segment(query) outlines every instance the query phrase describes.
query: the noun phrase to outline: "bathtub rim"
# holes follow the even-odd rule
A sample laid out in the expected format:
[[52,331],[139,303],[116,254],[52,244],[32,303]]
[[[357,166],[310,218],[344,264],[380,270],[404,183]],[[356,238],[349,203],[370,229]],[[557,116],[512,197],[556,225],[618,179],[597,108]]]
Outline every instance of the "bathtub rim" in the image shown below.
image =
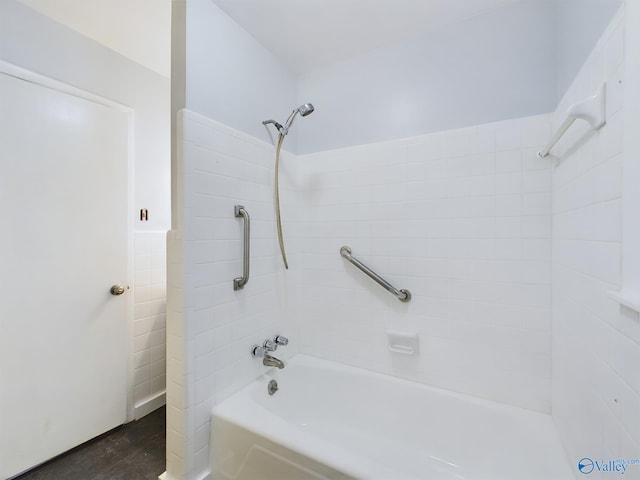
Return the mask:
[[[215,406],[212,411],[212,415],[237,425],[247,431],[277,443],[314,461],[322,463],[330,462],[331,467],[355,478],[398,478],[398,472],[383,464],[355,452],[350,452],[346,458],[340,448],[323,439],[305,431],[294,423],[288,422],[255,400],[254,395],[261,390],[267,399],[267,385],[270,380],[286,374],[286,366],[283,373],[274,368],[267,369],[263,374]],[[550,414],[545,413],[453,391],[345,364],[306,354],[297,353],[288,361],[287,366],[319,368],[326,371],[336,371],[385,382],[389,385],[399,385],[441,397],[453,399],[502,415],[514,416],[519,419],[524,417],[527,421],[534,418],[547,424],[559,439]],[[563,479],[571,480],[569,462],[563,448],[559,456],[563,461],[567,476],[557,477]],[[278,418],[277,433],[273,427],[273,417]],[[402,478],[406,479],[419,477],[403,474]],[[212,446],[214,432],[212,428]]]

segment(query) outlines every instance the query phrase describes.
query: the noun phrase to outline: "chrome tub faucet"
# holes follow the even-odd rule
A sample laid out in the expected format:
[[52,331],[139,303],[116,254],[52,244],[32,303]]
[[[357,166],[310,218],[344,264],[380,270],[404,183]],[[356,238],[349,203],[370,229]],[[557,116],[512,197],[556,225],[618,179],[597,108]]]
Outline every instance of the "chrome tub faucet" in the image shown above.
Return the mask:
[[275,367],[279,369],[283,369],[285,365],[281,360],[268,354],[264,354],[263,359],[263,365],[266,366],[271,367]]
[[273,340],[267,339],[263,342],[262,346],[254,345],[251,350],[251,355],[254,357],[263,357],[263,366],[274,367],[282,370],[285,366],[284,362],[268,353],[275,351],[279,346],[284,346],[288,344],[288,339],[278,334]]

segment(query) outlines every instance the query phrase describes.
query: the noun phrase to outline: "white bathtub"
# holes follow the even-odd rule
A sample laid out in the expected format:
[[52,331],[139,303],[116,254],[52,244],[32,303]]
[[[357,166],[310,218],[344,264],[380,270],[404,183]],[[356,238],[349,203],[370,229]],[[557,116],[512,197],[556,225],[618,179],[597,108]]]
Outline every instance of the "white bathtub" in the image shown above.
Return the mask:
[[[288,362],[284,371],[274,369],[217,406],[213,410],[212,433],[212,479],[258,480],[341,479],[351,478],[391,480],[413,479],[430,480],[569,480],[574,478],[565,458],[550,417],[546,415],[457,394],[303,355],[297,355]],[[267,384],[272,378],[277,380],[280,390],[271,397],[267,392]]]

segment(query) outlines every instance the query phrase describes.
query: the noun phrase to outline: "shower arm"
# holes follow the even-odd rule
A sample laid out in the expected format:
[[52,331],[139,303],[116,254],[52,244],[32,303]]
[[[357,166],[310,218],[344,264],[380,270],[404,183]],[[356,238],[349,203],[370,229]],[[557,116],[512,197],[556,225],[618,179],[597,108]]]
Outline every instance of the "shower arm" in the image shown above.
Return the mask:
[[280,123],[272,119],[270,119],[262,122],[263,125],[273,124],[281,135],[283,134],[284,128]]
[[290,115],[285,123],[284,127],[278,122],[272,119],[267,120],[263,121],[263,125],[272,124],[275,126],[281,136],[286,136],[295,118],[295,117],[299,112],[296,108]]

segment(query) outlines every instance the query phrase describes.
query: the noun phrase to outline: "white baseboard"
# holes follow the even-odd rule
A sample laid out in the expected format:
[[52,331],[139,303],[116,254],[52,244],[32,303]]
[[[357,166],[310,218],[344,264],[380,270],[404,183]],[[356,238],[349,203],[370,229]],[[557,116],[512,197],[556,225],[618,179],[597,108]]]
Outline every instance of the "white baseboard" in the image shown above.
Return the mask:
[[164,391],[157,394],[147,398],[141,402],[137,404],[134,408],[134,419],[137,420],[143,417],[166,404],[166,392]]
[[[169,480],[169,478],[167,473],[166,471],[158,477],[159,479],[160,480]],[[211,480],[211,478],[210,473],[206,473],[198,480]]]

